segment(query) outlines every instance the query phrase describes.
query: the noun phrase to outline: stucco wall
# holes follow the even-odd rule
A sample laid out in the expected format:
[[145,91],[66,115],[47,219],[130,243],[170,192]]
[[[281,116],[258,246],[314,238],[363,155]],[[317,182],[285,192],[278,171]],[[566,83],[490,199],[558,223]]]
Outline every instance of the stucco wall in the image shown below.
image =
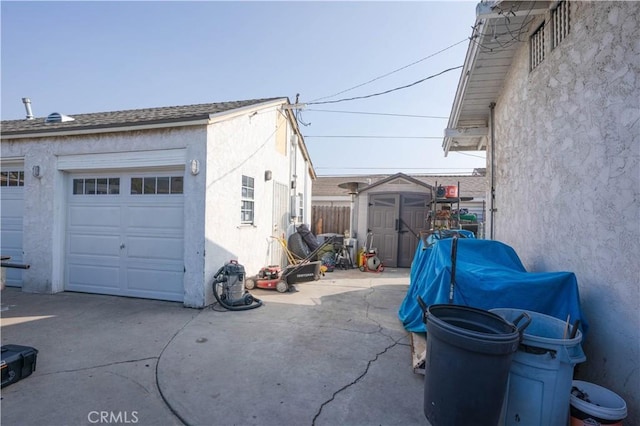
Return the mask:
[[591,327],[583,344],[588,360],[577,368],[578,377],[604,386],[623,396],[629,407],[628,424],[638,424],[640,420],[640,262],[639,182],[640,108],[640,5],[636,2],[571,2],[571,31],[554,51],[547,50],[547,56],[537,68],[529,72],[528,47],[525,43],[519,51],[496,106],[495,178],[496,188],[495,238],[513,246],[530,271],[572,271],[577,275],[583,308]]
[[[275,222],[273,215],[273,186],[274,182],[290,185],[291,143],[288,137],[286,156],[279,152],[276,145],[276,134],[277,116],[282,113],[275,108],[261,111],[253,116],[245,115],[209,126],[208,130],[206,184],[207,203],[206,208],[206,223],[204,231],[206,242],[205,282],[209,284],[217,269],[233,258],[244,266],[247,274],[256,274],[260,268],[269,263],[269,236],[273,234],[273,226]],[[255,186],[255,216],[253,225],[244,225],[240,224],[241,184],[243,175],[253,177]],[[299,170],[296,192],[304,192],[307,172],[300,156],[297,161]],[[207,284],[205,288],[207,303],[211,303],[213,299],[211,286]],[[265,181],[264,176],[265,170],[272,170],[272,180]]]
[[[23,273],[23,291],[51,293],[64,290],[64,273],[66,194],[66,177],[67,171],[58,170],[58,157],[69,155],[111,153],[138,151],[154,151],[185,147],[187,159],[204,159],[205,128],[183,128],[166,130],[153,130],[92,135],[2,141],[2,157],[23,157],[25,170],[23,235],[24,262],[32,266]],[[202,275],[202,265],[193,254],[201,252],[203,245],[198,239],[203,221],[203,207],[198,200],[203,200],[204,176],[192,176],[188,172],[185,176],[184,189],[185,199],[194,200],[185,204],[185,258],[185,303],[189,306],[201,306],[202,292],[196,289],[202,285],[195,278]],[[33,177],[30,171],[33,165],[40,165],[42,177],[38,179]],[[120,164],[112,164],[111,170],[123,170]]]

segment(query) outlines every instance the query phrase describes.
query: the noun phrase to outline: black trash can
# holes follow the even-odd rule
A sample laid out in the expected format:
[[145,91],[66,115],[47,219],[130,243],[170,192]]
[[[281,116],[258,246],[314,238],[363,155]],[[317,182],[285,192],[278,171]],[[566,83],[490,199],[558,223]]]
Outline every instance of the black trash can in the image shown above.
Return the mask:
[[530,321],[525,313],[513,322],[517,325],[523,318],[527,318],[520,327],[491,312],[471,307],[446,304],[448,305],[432,305],[425,310],[424,320],[427,328],[427,343],[425,367],[424,412],[432,426],[475,425],[494,426],[498,424],[506,390],[511,363],[522,336],[522,332]]

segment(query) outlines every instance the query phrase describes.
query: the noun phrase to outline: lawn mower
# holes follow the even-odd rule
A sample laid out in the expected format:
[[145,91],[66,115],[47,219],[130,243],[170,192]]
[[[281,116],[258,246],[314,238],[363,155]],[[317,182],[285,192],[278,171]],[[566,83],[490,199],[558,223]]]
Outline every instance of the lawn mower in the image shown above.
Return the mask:
[[261,268],[259,272],[256,276],[248,277],[245,281],[245,288],[250,291],[254,288],[275,289],[279,292],[284,293],[293,290],[293,284],[298,283],[319,280],[323,273],[322,269],[324,268],[321,261],[312,261],[324,246],[328,244],[333,244],[333,237],[329,239],[307,255],[304,259],[300,259],[289,250],[283,238],[272,237],[280,242],[290,264],[283,269],[278,265],[271,265]]
[[377,255],[377,249],[373,248],[373,235],[371,232],[367,234],[367,238],[362,256],[362,260],[359,269],[363,272],[383,272],[384,267]]
[[292,284],[320,279],[320,266],[321,262],[316,261],[287,266],[283,269],[277,265],[271,265],[260,269],[259,273],[255,276],[247,278],[245,282],[245,289],[250,290],[256,287],[266,289],[275,289],[281,293],[293,290]]

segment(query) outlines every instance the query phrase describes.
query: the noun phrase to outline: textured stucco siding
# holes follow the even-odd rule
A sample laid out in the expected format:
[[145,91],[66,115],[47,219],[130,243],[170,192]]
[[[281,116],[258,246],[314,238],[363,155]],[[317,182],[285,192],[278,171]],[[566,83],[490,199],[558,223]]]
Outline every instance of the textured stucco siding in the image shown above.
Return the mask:
[[495,238],[513,246],[530,271],[572,271],[577,275],[583,308],[591,327],[584,343],[588,361],[578,367],[578,377],[612,389],[624,397],[629,407],[628,425],[640,423],[640,243],[639,199],[640,93],[640,2],[571,2],[571,31],[557,48],[547,52],[545,60],[535,69],[529,72],[528,47],[525,43],[517,54],[495,109]]
[[[277,115],[282,113],[276,108],[263,110],[252,116],[246,115],[210,125],[208,129],[206,184],[207,197],[204,234],[206,239],[205,294],[207,303],[212,303],[213,297],[210,282],[216,271],[229,260],[234,259],[244,266],[247,274],[255,274],[262,267],[269,263],[269,236],[273,235],[273,184],[277,182],[289,185],[291,177],[291,132],[287,131],[287,156],[277,151],[276,136]],[[240,224],[241,192],[242,175],[253,177],[255,186],[255,216],[253,225],[244,225]],[[299,171],[296,192],[303,191],[307,173]],[[265,170],[272,170],[272,180],[265,181],[264,176]],[[304,170],[304,161],[298,158],[297,163],[302,163],[299,170]]]
[[[32,292],[52,293],[64,290],[64,272],[66,196],[69,189],[66,185],[66,175],[70,172],[58,170],[58,158],[67,155],[111,153],[138,151],[154,151],[179,148],[185,148],[187,160],[203,158],[206,136],[205,128],[201,127],[164,130],[155,130],[48,138],[9,140],[2,142],[2,158],[24,157],[25,176],[24,199],[23,240],[24,262],[30,264],[31,268],[23,273],[23,291]],[[198,253],[202,252],[203,242],[198,241],[203,221],[203,202],[204,179],[201,175],[193,176],[187,172],[185,176],[184,189],[185,205],[185,299],[186,306],[201,306],[203,300],[198,277],[202,277],[202,260],[198,261]],[[38,180],[30,172],[34,165],[40,166],[42,177]],[[109,170],[125,170],[118,164],[113,164]]]

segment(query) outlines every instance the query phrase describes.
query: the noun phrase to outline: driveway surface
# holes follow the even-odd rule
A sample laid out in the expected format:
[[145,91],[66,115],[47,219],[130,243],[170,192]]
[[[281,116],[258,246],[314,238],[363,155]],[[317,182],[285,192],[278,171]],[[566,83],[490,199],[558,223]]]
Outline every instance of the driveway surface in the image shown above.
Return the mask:
[[387,269],[381,275],[353,270],[329,273],[317,282],[298,284],[296,292],[282,294],[258,288],[250,292],[265,303],[261,308],[233,313],[215,305],[200,310],[185,308],[179,303],[65,292],[52,295],[28,294],[9,287],[2,291],[1,343],[32,346],[38,349],[37,370],[27,378],[2,389],[0,419],[3,425],[89,425],[93,424],[194,425],[428,425],[423,413],[423,376],[413,373],[408,334],[396,316],[409,284],[409,269]]

